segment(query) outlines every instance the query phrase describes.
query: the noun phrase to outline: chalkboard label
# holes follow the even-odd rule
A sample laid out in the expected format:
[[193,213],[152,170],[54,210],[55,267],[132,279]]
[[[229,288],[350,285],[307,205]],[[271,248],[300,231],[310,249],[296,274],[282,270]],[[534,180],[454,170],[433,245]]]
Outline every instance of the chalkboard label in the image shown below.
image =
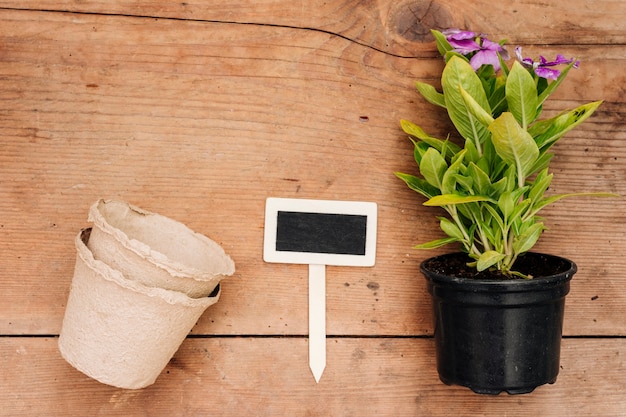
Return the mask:
[[358,266],[373,266],[375,258],[377,212],[376,203],[326,200],[268,198],[266,204],[264,259],[269,262]]
[[264,260],[267,262],[309,264],[309,367],[318,383],[326,366],[326,333],[325,304],[326,290],[325,265],[346,266],[373,266],[375,262],[377,220],[377,204],[369,202],[361,202],[326,200],[267,198],[266,203],[264,241]]

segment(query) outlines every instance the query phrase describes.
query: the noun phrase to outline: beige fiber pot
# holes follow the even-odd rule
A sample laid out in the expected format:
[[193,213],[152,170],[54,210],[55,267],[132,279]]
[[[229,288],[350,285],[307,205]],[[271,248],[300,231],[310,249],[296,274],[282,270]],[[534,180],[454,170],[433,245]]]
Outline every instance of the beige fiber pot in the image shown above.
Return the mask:
[[133,280],[150,287],[155,287],[182,292],[193,298],[205,297],[213,291],[223,277],[234,274],[234,264],[232,260],[217,243],[206,237],[191,230],[183,224],[158,214],[152,213],[121,201],[99,200],[89,210],[89,221],[93,222],[93,229],[88,245],[95,259],[102,261],[114,269],[121,271],[127,279]]
[[77,254],[74,275],[58,344],[62,356],[77,369],[100,382],[122,388],[138,389],[153,384],[206,308],[217,302],[219,297],[219,285],[210,297],[192,298],[183,293],[145,285],[141,282],[127,279],[122,273],[101,261],[95,259],[87,245],[90,238],[90,229],[84,229],[75,240]]

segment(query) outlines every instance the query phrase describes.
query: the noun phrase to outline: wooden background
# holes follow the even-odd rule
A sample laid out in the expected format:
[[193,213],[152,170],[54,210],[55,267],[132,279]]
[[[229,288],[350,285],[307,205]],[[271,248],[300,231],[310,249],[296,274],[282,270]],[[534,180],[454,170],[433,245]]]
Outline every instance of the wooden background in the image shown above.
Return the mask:
[[[550,229],[536,249],[574,259],[580,268],[567,299],[561,370],[557,383],[523,396],[479,396],[466,389],[442,385],[436,375],[429,300],[418,264],[436,252],[416,252],[410,246],[439,236],[434,210],[421,206],[422,200],[393,176],[394,171],[414,172],[411,144],[398,126],[403,117],[442,137],[451,129],[442,114],[413,91],[414,80],[435,82],[443,66],[428,32],[430,28],[462,27],[509,40],[509,49],[522,44],[527,55],[575,56],[583,62],[546,106],[547,114],[591,100],[606,100],[596,115],[557,144],[552,191],[608,191],[626,194],[626,47],[626,12],[622,0],[487,1],[223,0],[203,1],[1,0],[0,7],[0,290],[4,299],[0,304],[0,416],[62,416],[77,415],[162,416],[456,416],[626,416],[626,223],[623,199],[562,201],[545,212]],[[72,240],[86,222],[88,207],[99,197],[120,199],[176,219],[219,242],[236,262],[237,273],[223,283],[222,299],[207,311],[156,383],[145,390],[127,391],[103,385],[76,371],[62,359],[56,346],[76,258]],[[262,262],[264,202],[267,196],[374,201],[379,205],[378,256],[374,268],[327,267],[328,365],[318,385],[307,366],[307,267]]]

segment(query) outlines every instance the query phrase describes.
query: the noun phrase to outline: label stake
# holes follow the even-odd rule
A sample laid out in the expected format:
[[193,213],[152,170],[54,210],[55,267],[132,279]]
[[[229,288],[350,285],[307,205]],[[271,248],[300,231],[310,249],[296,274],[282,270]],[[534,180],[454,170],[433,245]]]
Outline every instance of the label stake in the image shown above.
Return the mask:
[[308,299],[309,307],[309,366],[318,384],[326,365],[326,309],[325,305],[326,289],[325,265],[311,264],[309,267],[309,301]]
[[268,198],[266,202],[264,246],[264,261],[269,262],[304,264],[309,265],[308,305],[309,313],[309,365],[317,383],[319,382],[326,366],[326,282],[325,271],[326,265],[343,266],[373,266],[375,262],[377,218],[377,204],[369,202],[273,198]]

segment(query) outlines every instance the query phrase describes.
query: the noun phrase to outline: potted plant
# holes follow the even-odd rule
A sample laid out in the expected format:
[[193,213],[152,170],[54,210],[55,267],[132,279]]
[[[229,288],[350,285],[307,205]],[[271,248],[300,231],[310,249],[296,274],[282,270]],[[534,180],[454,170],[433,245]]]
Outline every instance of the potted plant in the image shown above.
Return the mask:
[[578,62],[560,55],[552,62],[542,57],[537,61],[522,57],[521,48],[516,48],[517,60],[508,68],[505,41],[492,42],[484,35],[454,29],[443,32],[432,30],[439,51],[446,60],[441,79],[441,92],[429,84],[416,82],[417,89],[428,102],[445,109],[459,137],[440,139],[428,134],[416,124],[402,119],[401,126],[414,143],[414,156],[421,176],[395,173],[412,189],[426,198],[424,205],[440,207],[447,215],[437,218],[446,237],[415,246],[421,249],[430,249],[453,243],[460,244],[462,251],[427,259],[420,265],[433,300],[434,330],[439,377],[445,383],[466,386],[479,393],[497,394],[505,390],[512,394],[530,392],[540,385],[555,382],[558,373],[564,302],[576,266],[572,261],[556,256],[530,252],[546,227],[539,213],[545,207],[565,197],[586,195],[615,196],[609,193],[577,193],[546,195],[553,177],[549,170],[552,146],[565,134],[591,116],[601,103],[597,101],[581,105],[551,117],[540,119],[544,103]]

